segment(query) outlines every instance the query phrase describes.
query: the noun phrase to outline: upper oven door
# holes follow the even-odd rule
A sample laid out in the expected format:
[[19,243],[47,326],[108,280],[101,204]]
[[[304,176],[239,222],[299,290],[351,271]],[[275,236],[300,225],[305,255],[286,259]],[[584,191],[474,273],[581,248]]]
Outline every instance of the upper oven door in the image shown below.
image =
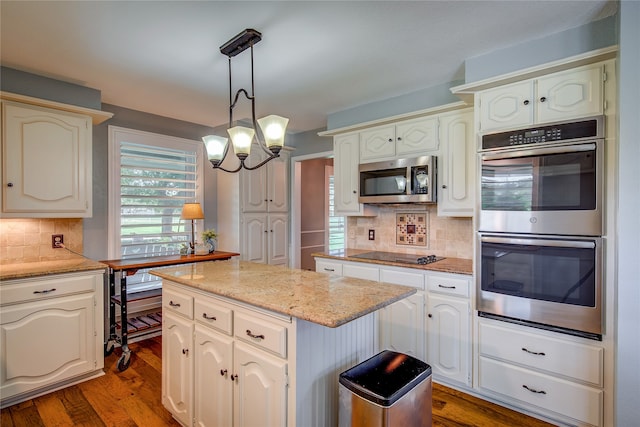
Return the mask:
[[480,208],[479,231],[549,234],[599,236],[602,232],[602,210],[603,139],[577,143],[555,145],[526,149],[515,149],[481,153]]

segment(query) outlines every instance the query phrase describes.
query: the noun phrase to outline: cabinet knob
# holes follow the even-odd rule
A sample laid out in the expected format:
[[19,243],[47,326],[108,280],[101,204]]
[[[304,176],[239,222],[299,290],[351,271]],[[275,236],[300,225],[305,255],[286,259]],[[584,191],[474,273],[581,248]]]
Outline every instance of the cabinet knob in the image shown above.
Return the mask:
[[226,375],[228,371],[225,369],[223,370],[222,368],[220,371],[220,375],[223,376],[225,376]]
[[545,97],[541,97],[540,100],[540,102],[544,102],[548,99]]
[[446,189],[447,187],[447,186],[443,184],[442,187],[442,189]]
[[523,104],[525,105],[529,105],[530,101],[528,100],[524,100]]
[[430,312],[428,315],[429,318],[432,318],[432,314]]
[[388,142],[392,143],[390,142],[393,142],[393,140],[394,139],[390,138],[389,137]]
[[357,191],[355,190],[353,190],[353,194],[357,194]]
[[13,187],[14,184],[11,182],[10,181],[7,185],[7,187]]
[[182,353],[187,356],[188,356],[189,350],[187,349],[182,349]]
[[400,141],[403,139],[401,137],[397,137],[397,140]]
[[238,375],[234,374],[233,373],[230,377],[231,382],[232,381],[236,381],[238,379]]

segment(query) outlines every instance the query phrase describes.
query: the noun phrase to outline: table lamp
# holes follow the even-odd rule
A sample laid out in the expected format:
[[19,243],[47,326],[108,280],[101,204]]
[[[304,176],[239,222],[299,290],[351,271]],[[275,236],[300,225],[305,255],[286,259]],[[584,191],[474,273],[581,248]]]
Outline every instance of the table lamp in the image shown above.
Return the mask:
[[193,254],[195,253],[195,219],[204,219],[204,214],[201,207],[200,203],[185,203],[182,208],[181,219],[191,220],[191,232],[190,253]]

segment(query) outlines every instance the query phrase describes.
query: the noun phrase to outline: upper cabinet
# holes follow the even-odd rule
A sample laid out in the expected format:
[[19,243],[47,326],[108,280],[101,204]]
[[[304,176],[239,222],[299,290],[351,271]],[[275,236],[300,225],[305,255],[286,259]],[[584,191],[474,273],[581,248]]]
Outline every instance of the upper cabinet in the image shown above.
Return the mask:
[[360,148],[359,143],[359,134],[353,133],[351,134],[341,135],[334,137],[334,171],[335,189],[334,191],[336,215],[355,216],[361,215],[363,211],[363,205],[359,203],[359,179],[358,175],[359,153]]
[[476,168],[475,163],[476,159],[473,126],[473,108],[440,115],[440,130],[441,154],[438,165],[438,191],[437,195],[438,207],[438,216],[473,216],[475,201]]
[[11,102],[2,101],[2,217],[90,217],[92,213],[92,122],[89,116],[60,111],[42,107]]
[[360,163],[388,160],[410,156],[419,156],[438,149],[438,121],[433,117],[401,121],[395,124],[380,126],[365,130],[360,133]]
[[603,114],[604,110],[603,83],[605,77],[603,64],[596,64],[576,68],[571,70],[554,73],[541,77],[481,91],[476,94],[476,104],[479,114],[479,131],[484,132],[540,123],[546,123],[569,119]]
[[[288,188],[288,164],[290,157],[289,152],[282,150],[278,158],[272,160],[262,167],[252,171],[243,170],[241,180],[242,184],[241,198],[242,196],[242,212],[288,212],[289,205]],[[255,154],[261,161],[267,158],[266,154],[258,152],[259,147],[254,147]]]

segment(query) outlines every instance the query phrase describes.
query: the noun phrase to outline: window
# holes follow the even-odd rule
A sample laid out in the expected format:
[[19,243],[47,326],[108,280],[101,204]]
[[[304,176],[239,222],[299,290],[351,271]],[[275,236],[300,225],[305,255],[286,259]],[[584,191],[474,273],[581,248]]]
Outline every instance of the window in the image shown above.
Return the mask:
[[335,216],[335,199],[334,194],[335,190],[334,179],[334,175],[330,174],[328,181],[328,220],[329,224],[328,231],[328,250],[331,251],[341,250],[345,249],[345,217],[341,216]]
[[[182,245],[191,240],[191,223],[180,219],[182,205],[186,202],[201,201],[202,143],[178,138],[110,126],[110,159],[109,238],[110,258],[132,258],[178,254]],[[157,283],[159,279],[142,272],[129,280],[135,290],[142,290],[136,283]]]

